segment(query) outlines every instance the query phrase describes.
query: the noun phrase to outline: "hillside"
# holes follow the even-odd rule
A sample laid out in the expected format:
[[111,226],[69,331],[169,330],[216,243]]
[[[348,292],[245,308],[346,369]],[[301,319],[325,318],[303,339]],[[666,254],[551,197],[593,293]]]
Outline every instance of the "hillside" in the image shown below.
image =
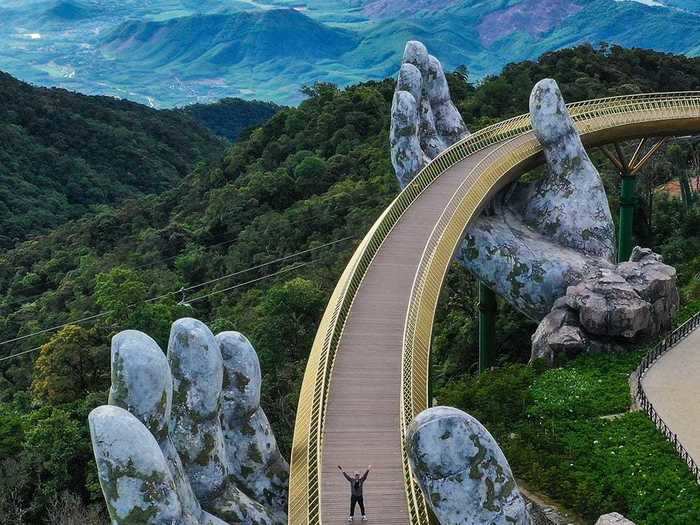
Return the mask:
[[208,104],[192,104],[181,109],[218,135],[232,141],[236,140],[243,131],[247,128],[265,121],[279,111],[281,107],[271,103],[259,101],[247,101],[237,98],[226,98],[217,102]]
[[[263,404],[286,455],[289,451],[297,397],[308,352],[327,300],[355,245],[398,190],[388,154],[388,124],[394,83],[391,79],[339,89],[322,83],[309,90],[309,98],[296,108],[284,108],[227,150],[223,156],[196,168],[181,184],[157,196],[150,196],[59,227],[44,237],[23,243],[0,256],[0,356],[28,352],[0,363],[0,475],[0,517],[3,494],[18,486],[20,501],[33,504],[27,523],[40,522],[55,493],[68,488],[86,503],[103,501],[96,487],[85,417],[90,407],[104,401],[109,381],[109,337],[124,328],[143,329],[165,346],[171,321],[186,314],[207,322],[215,332],[231,328],[247,334],[259,353],[264,374]],[[526,110],[531,86],[545,75],[557,79],[568,101],[628,92],[700,89],[700,60],[644,51],[584,46],[545,55],[538,61],[515,64],[479,85],[467,83],[461,74],[448,75],[453,95],[471,130]],[[648,207],[644,194],[647,183],[653,189],[673,176],[673,164],[661,157],[640,181],[636,239],[664,254],[669,263],[677,266],[685,306],[700,299],[692,278],[700,269],[700,213],[687,211],[679,201],[661,198]],[[435,392],[470,374],[477,359],[475,280],[457,265],[450,271],[435,323],[432,369]],[[503,304],[498,315],[498,345],[506,362],[526,361],[533,324]],[[618,209],[617,178],[596,151],[592,158],[603,170],[614,215]],[[71,327],[35,334],[41,330],[100,314]],[[670,499],[667,512],[681,512],[682,500]],[[37,473],[35,477],[21,478],[24,471]],[[514,388],[502,392],[528,392]]]
[[339,57],[355,46],[355,35],[348,31],[330,28],[317,22],[293,9],[275,9],[259,11],[204,15],[176,18],[161,22],[126,21],[103,39],[102,49],[109,55],[158,67],[180,65],[190,70],[207,71],[220,66],[230,66],[242,63],[255,64],[293,59],[297,61],[313,61]]
[[180,106],[231,97],[274,101],[283,104],[297,104],[304,98],[299,88],[320,81],[343,85],[390,76],[397,70],[405,40],[421,39],[449,70],[465,64],[474,82],[497,72],[509,63],[535,59],[543,53],[583,43],[597,44],[601,42],[697,56],[700,52],[700,8],[696,0],[463,0],[271,0],[237,1],[151,0],[147,2],[108,0],[15,0],[0,7],[4,23],[0,27],[0,67],[20,78],[44,85],[58,85],[86,93],[114,95],[159,107]]
[[0,248],[6,249],[16,242],[81,216],[101,204],[112,204],[140,195],[161,192],[177,184],[198,162],[221,155],[224,145],[204,126],[226,118],[228,135],[236,136],[242,129],[267,119],[272,111],[263,104],[251,104],[242,101],[223,107],[208,108],[204,105],[193,111],[157,111],[135,103],[106,97],[85,96],[63,90],[39,88],[19,81],[6,74],[0,73],[0,164]]

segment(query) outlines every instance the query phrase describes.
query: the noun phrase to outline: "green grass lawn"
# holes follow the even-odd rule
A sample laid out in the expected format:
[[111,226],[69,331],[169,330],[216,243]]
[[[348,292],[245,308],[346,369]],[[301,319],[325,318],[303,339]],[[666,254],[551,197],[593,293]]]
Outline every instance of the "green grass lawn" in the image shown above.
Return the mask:
[[512,365],[485,373],[477,378],[467,378],[447,385],[437,393],[440,404],[456,406],[475,416],[494,434],[504,451],[516,476],[522,479],[533,489],[543,493],[583,516],[592,523],[604,512],[620,512],[639,525],[683,525],[700,523],[700,488],[672,447],[643,412],[627,412],[631,400],[628,378],[643,356],[643,350],[623,354],[582,356],[557,369],[547,370],[541,366]]

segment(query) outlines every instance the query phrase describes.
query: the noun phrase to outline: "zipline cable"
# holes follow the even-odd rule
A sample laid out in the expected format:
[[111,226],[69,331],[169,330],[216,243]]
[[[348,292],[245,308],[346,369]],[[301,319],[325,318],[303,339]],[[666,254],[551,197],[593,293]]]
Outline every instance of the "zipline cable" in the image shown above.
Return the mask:
[[[285,261],[298,256],[314,252],[355,238],[355,236],[348,236],[311,248],[281,257],[274,260],[263,263],[241,270],[201,283],[185,288],[181,288],[128,306],[131,307],[145,303],[151,303],[170,296],[200,288],[247,272],[262,268]],[[32,337],[57,330],[69,325],[80,324],[108,315],[113,312],[110,311],[92,315],[73,321],[61,324],[0,342],[0,346],[20,341]]]
[[[189,303],[200,301],[213,295],[223,293],[283,274],[317,263],[320,259],[299,263],[284,269],[241,283],[191,299]],[[37,347],[19,352],[0,358],[0,362],[8,360],[33,352],[40,350],[43,345]],[[78,324],[81,322],[87,322],[112,312],[105,312],[95,316],[91,316],[78,321],[67,323],[63,326]]]
[[[130,266],[128,262],[120,263],[130,269],[136,270],[151,266],[155,266],[161,263],[176,259],[187,252],[181,252],[176,255],[163,258],[153,261],[142,263],[135,266]],[[53,288],[40,293],[29,296],[12,298],[6,305],[20,303],[24,303],[43,296],[47,293],[52,292],[56,292],[59,288]],[[211,245],[203,246],[204,250],[209,250],[234,243],[241,239],[238,235],[235,238],[222,241]],[[313,220],[317,220],[319,218],[314,216],[310,216],[303,219],[292,221],[296,224],[304,224]],[[349,204],[332,209],[335,212],[342,211],[353,207]],[[113,266],[104,270],[105,272],[115,267]]]

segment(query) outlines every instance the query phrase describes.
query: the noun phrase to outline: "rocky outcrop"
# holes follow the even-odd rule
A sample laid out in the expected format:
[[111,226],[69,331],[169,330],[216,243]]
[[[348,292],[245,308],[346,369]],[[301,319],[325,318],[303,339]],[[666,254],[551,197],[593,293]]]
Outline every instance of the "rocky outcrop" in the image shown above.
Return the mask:
[[634,523],[618,513],[611,513],[600,516],[595,525],[635,525]]
[[454,525],[526,525],[530,522],[525,502],[519,491],[509,465],[502,451],[490,433],[473,417],[455,408],[435,407],[424,411],[415,418],[407,431],[406,444],[412,468],[429,505],[440,523]]
[[221,525],[239,523],[250,525],[286,523],[287,464],[278,451],[273,433],[259,404],[261,378],[256,354],[249,342],[241,334],[226,332],[215,337],[204,324],[193,319],[181,319],[173,324],[167,358],[155,341],[141,332],[128,330],[117,334],[112,340],[112,383],[109,400],[111,406],[100,407],[91,413],[89,419],[100,480],[113,524],[119,525],[131,523],[202,525]]
[[649,250],[636,247],[629,261],[622,263],[611,269],[601,269],[577,284],[568,288],[565,296],[556,301],[551,311],[541,322],[532,338],[532,359],[543,358],[550,363],[556,362],[559,356],[576,354],[583,351],[605,351],[619,349],[621,343],[654,337],[671,327],[671,322],[679,303],[675,269],[663,263],[662,258]]

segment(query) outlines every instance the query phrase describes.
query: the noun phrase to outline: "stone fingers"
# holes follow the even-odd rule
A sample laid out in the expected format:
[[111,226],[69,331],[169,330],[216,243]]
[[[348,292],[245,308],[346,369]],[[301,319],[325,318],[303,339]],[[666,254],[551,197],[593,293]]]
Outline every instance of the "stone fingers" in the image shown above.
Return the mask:
[[214,336],[205,324],[189,317],[173,322],[168,349],[168,358],[173,378],[173,390],[172,431],[173,441],[195,493],[205,510],[229,522],[247,524],[271,524],[275,522],[267,510],[238,489],[231,474],[227,459],[221,422],[221,396],[223,384],[223,361],[219,345]]
[[195,523],[184,519],[182,509],[176,493],[175,484],[166,461],[153,435],[137,418],[127,411],[116,406],[102,406],[93,410],[88,417],[92,443],[97,465],[99,478],[112,523],[119,525],[135,523],[153,525],[182,525]]
[[155,438],[167,462],[182,509],[184,522],[193,524],[202,522],[204,514],[185,474],[179,457],[172,443],[169,433],[172,399],[172,378],[166,356],[155,341],[144,333],[133,330],[126,330],[115,335],[112,340],[111,351],[111,381],[109,404],[125,409],[142,422]]
[[543,79],[534,86],[530,99],[530,112],[534,131],[543,146],[548,167],[548,173],[536,182],[528,186],[525,191],[515,192],[512,204],[522,215],[526,224],[562,246],[569,247],[587,254],[612,260],[614,253],[614,227],[604,187],[599,174],[588,157],[556,82],[551,79]]
[[390,142],[392,163],[397,177],[402,188],[406,186],[429,161],[421,147],[419,135],[419,118],[417,102],[412,94],[407,91],[396,91],[392,102],[391,113]]
[[449,89],[442,65],[438,59],[430,55],[428,61],[428,76],[426,81],[428,94],[434,117],[436,130],[438,135],[445,146],[450,146],[462,138],[469,134],[466,126],[460,114],[451,99]]
[[221,347],[224,365],[223,415],[222,422],[229,468],[239,487],[247,494],[270,509],[280,518],[280,522],[286,522],[286,515],[289,467],[279,451],[273,431],[264,412],[260,406],[261,374],[258,356],[247,338],[238,332],[224,332],[215,336]]
[[409,458],[415,475],[430,507],[440,523],[444,525],[487,525],[529,525],[530,521],[526,507],[504,454],[492,436],[476,419],[457,409],[446,407],[435,407],[421,412],[410,425],[406,439]]

